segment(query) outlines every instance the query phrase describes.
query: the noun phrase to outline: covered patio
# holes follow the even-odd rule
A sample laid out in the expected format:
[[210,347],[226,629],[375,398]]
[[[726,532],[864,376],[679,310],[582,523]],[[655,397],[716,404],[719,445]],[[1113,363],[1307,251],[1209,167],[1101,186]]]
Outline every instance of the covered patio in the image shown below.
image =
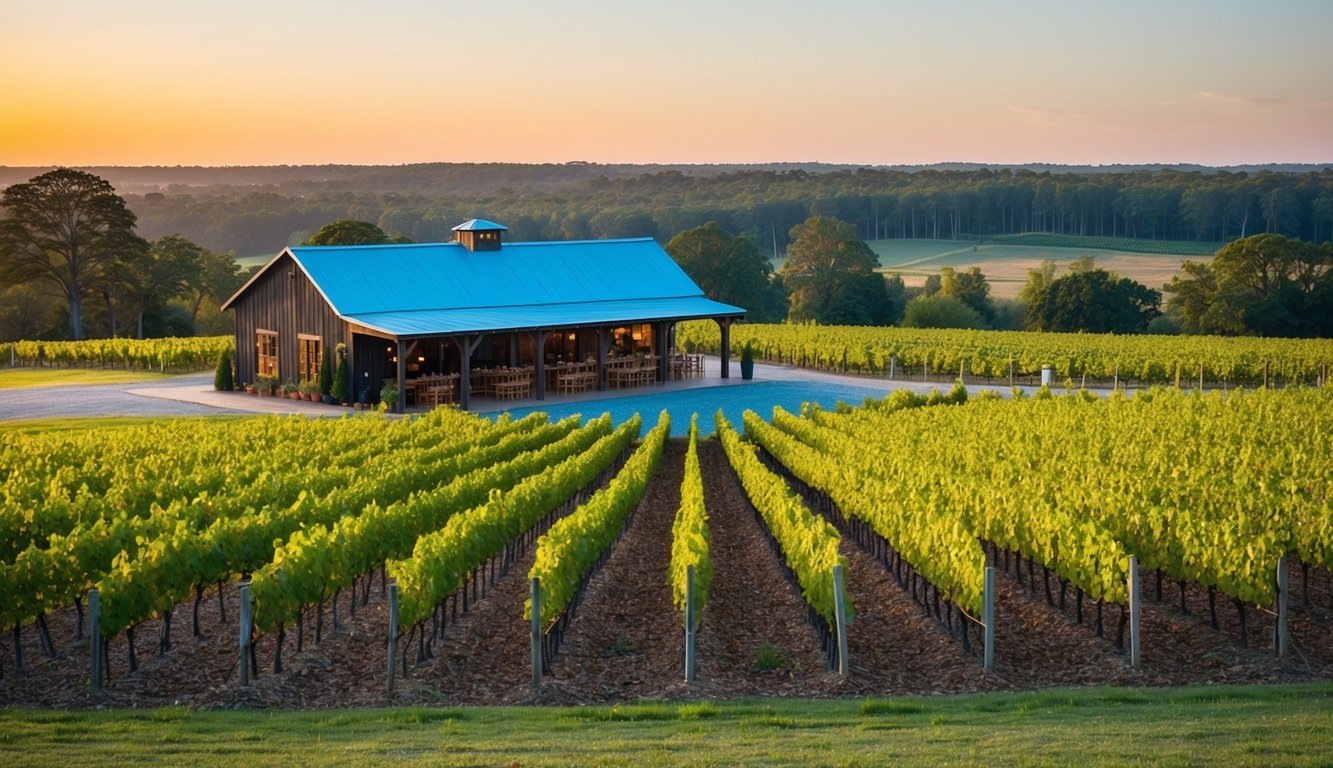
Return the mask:
[[[380,329],[352,324],[354,369],[361,372],[360,388],[376,395],[383,385],[392,384],[400,393],[394,410],[402,412],[450,404],[470,410],[479,399],[483,408],[499,407],[508,402],[569,397],[591,392],[624,390],[704,377],[703,355],[674,352],[674,324],[680,320],[700,318],[696,315],[610,324],[577,324],[535,329],[497,329],[411,337],[395,336]],[[726,338],[735,316],[713,316]],[[727,379],[730,366],[723,360],[717,374]]]

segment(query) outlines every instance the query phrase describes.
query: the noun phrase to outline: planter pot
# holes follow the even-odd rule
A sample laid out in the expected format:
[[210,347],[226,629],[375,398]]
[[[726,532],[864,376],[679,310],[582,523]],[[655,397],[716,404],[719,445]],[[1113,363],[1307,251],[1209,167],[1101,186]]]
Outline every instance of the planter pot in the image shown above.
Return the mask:
[[334,405],[337,403],[331,395],[323,395],[322,402],[327,405]]
[[258,396],[263,397],[268,397],[272,395],[272,393],[266,390],[258,390]]
[[303,395],[299,392],[289,392],[291,393],[286,393],[288,398],[292,400],[301,400]]
[[743,380],[752,380],[754,372],[754,361],[742,359],[740,362],[741,376]]
[[254,386],[246,386],[244,390],[247,395],[256,396],[258,393]]

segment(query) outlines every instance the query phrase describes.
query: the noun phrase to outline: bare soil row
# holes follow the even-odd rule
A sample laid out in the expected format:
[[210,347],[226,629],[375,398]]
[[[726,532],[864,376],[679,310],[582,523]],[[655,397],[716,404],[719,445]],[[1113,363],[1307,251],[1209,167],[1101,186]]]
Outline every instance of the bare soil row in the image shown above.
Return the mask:
[[1158,604],[1151,581],[1145,591],[1143,665],[1135,671],[1114,644],[1118,607],[1104,613],[1106,639],[1095,636],[1089,603],[1082,625],[1047,603],[1040,577],[1018,583],[1011,567],[998,581],[996,671],[988,674],[899,584],[880,562],[846,538],[847,587],[856,615],[848,634],[851,675],[845,680],[830,670],[804,603],[787,580],[717,443],[707,440],[699,446],[716,576],[699,633],[697,681],[685,684],[683,623],[672,603],[667,571],[685,449],[680,441],[669,441],[661,468],[616,548],[591,582],[540,688],[531,686],[529,626],[521,614],[533,552],[528,551],[463,611],[451,601],[441,640],[432,644],[430,658],[419,662],[419,641],[405,644],[407,675],[399,665],[395,691],[387,690],[387,604],[379,575],[353,617],[346,591],[340,596],[340,626],[334,629],[331,604],[324,603],[322,643],[314,645],[314,611],[304,620],[303,648],[297,651],[295,627],[287,628],[282,673],[272,673],[275,637],[261,634],[256,647],[259,674],[247,688],[238,684],[237,590],[233,584],[221,589],[227,622],[220,622],[216,587],[207,592],[201,608],[201,638],[191,636],[193,601],[174,610],[171,649],[160,654],[161,619],[143,623],[134,631],[139,670],[129,673],[125,635],[110,644],[111,683],[98,692],[89,685],[88,643],[76,637],[77,613],[70,607],[47,617],[57,655],[46,659],[35,626],[19,633],[26,670],[15,672],[12,632],[0,640],[0,705],[49,708],[184,705],[196,708],[274,707],[327,708],[398,704],[463,705],[595,703],[663,698],[812,697],[944,693],[1110,684],[1143,686],[1312,680],[1333,678],[1333,617],[1326,571],[1314,574],[1311,607],[1304,606],[1298,577],[1291,632],[1296,652],[1281,661],[1272,655],[1272,620],[1251,608],[1247,621],[1249,648],[1241,647],[1237,614],[1229,602],[1216,600],[1219,629],[1212,628],[1205,588],[1186,585],[1187,614],[1180,613],[1179,587],[1169,582]]

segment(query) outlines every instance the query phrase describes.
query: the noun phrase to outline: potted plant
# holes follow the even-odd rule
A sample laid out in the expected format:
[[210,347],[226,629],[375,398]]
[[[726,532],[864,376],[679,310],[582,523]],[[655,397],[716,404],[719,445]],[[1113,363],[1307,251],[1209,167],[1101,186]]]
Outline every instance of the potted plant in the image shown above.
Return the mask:
[[290,399],[301,399],[301,395],[297,384],[293,382],[288,382],[283,384],[281,390],[284,396]]
[[256,388],[260,397],[268,397],[273,395],[276,388],[276,380],[270,376],[261,375],[256,377]]
[[243,388],[246,394],[254,396],[257,396],[257,391],[255,383],[248,383],[243,386]]
[[395,379],[385,379],[380,394],[380,401],[387,410],[395,410],[399,399],[400,393]]
[[[326,404],[332,404],[333,400],[331,396],[331,392],[334,378],[332,362],[331,356],[326,353],[322,355],[322,361],[317,382],[317,392],[322,398]],[[338,347],[346,347],[342,343]]]
[[740,364],[741,372],[743,380],[752,380],[754,372],[754,358],[751,343],[747,341],[743,347]]
[[331,400],[346,406],[351,400],[349,367],[345,353],[345,345],[341,343],[338,346],[338,356],[337,371],[330,390]]
[[310,402],[316,402],[319,398],[319,386],[317,382],[313,380],[305,379],[300,382],[299,389],[303,400]]

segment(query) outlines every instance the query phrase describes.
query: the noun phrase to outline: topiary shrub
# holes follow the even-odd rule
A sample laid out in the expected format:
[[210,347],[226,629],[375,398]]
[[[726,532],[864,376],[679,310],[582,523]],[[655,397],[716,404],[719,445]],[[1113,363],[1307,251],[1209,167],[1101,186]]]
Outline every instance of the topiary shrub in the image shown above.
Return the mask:
[[215,373],[214,386],[216,391],[232,391],[234,388],[234,377],[232,352],[228,349],[223,351],[219,358]]

